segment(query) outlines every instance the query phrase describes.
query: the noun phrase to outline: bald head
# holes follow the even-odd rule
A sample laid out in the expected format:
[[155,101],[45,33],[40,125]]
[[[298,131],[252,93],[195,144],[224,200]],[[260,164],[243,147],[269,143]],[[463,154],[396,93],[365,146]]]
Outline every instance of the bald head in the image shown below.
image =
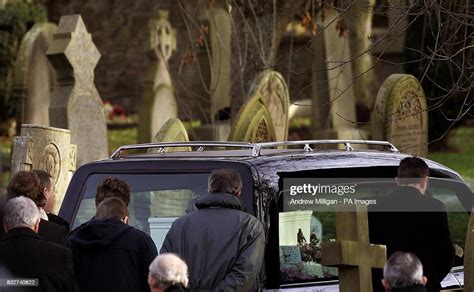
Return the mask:
[[188,270],[186,263],[176,255],[171,253],[163,253],[165,254],[158,255],[150,265],[149,268],[149,277],[148,281],[152,291],[162,291],[170,286],[180,284],[187,288],[188,278],[187,274]]

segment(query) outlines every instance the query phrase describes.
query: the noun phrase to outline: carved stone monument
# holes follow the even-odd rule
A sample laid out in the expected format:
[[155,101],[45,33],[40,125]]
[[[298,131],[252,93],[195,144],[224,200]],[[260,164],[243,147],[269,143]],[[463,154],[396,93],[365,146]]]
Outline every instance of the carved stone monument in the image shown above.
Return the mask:
[[471,212],[470,219],[468,226],[466,237],[465,245],[464,262],[464,291],[474,291],[474,207]]
[[325,18],[323,22],[320,14],[318,17],[319,33],[312,41],[313,60],[312,65],[312,88],[313,102],[312,125],[313,137],[319,139],[360,139],[365,138],[363,132],[357,129],[356,106],[352,82],[353,75],[350,60],[349,42],[348,37],[340,34],[336,28],[339,15],[337,11],[333,9],[325,9]]
[[47,53],[48,58],[55,70],[57,84],[53,92],[49,111],[50,125],[56,127],[71,130],[71,143],[77,144],[77,164],[80,166],[90,161],[107,158],[108,151],[107,129],[102,101],[94,84],[94,69],[100,58],[100,54],[93,42],[80,15],[61,16],[58,31],[53,35],[53,39]]
[[386,246],[369,244],[369,238],[367,208],[362,205],[356,205],[352,211],[345,209],[336,211],[336,226],[337,242],[324,242],[322,245],[322,264],[326,266],[339,267],[339,283],[340,291],[363,292],[372,291],[372,275],[371,268],[383,268],[386,261]]
[[255,95],[243,105],[233,123],[229,137],[229,141],[252,142],[252,143],[276,141],[276,135],[271,116],[263,101],[259,95]]
[[266,70],[259,75],[251,86],[250,93],[250,100],[255,96],[259,96],[266,106],[272,119],[275,130],[276,137],[276,141],[286,141],[288,134],[289,112],[289,92],[285,81],[279,72],[271,70]]
[[[182,122],[178,119],[169,119],[155,136],[152,142],[188,142],[189,140],[187,132]],[[171,148],[164,148],[163,152],[184,151],[191,151],[191,147],[175,147]],[[154,148],[149,151],[153,153],[158,152],[158,148]]]
[[160,10],[155,18],[152,19],[149,24],[150,30],[150,47],[149,54],[151,62],[145,81],[145,87],[142,102],[140,109],[139,132],[138,136],[139,142],[144,143],[150,142],[152,138],[166,122],[170,119],[176,118],[178,114],[177,109],[177,104],[168,68],[168,61],[176,49],[176,32],[171,26],[168,20],[168,11]]
[[51,93],[55,85],[55,78],[54,71],[46,56],[47,49],[52,38],[52,34],[57,30],[57,26],[52,23],[37,23],[26,33],[22,40],[17,56],[14,72],[13,98],[16,103],[16,109],[17,133],[19,133],[21,124],[34,124],[38,125],[49,126],[49,109]]
[[426,99],[421,85],[414,76],[406,74],[393,74],[386,79],[380,88],[377,95],[372,118],[372,138],[375,140],[387,140],[391,142],[402,152],[420,156],[426,156],[428,149],[427,145],[428,141],[428,119]]
[[13,145],[11,171],[13,176],[17,172],[22,170],[27,171],[35,169],[40,169],[46,171],[53,177],[54,189],[56,195],[53,210],[54,214],[58,212],[62,202],[71,177],[76,169],[76,145],[71,144],[71,136],[69,130],[41,126],[28,124],[22,124],[20,136],[14,138]]

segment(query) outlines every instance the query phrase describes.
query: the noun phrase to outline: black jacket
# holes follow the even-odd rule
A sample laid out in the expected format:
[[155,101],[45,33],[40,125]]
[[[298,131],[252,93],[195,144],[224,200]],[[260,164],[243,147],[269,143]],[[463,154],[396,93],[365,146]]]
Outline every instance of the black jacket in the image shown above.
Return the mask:
[[176,220],[167,234],[162,247],[160,253],[171,252],[175,253],[182,257],[188,266],[189,274],[189,289],[194,290],[239,291],[249,291],[253,286],[261,268],[264,253],[265,237],[263,226],[255,217],[247,213],[240,211],[241,207],[239,199],[229,194],[206,194],[196,201],[197,211],[192,212]]
[[0,242],[0,262],[10,274],[16,277],[35,279],[39,279],[39,289],[30,289],[34,291],[78,291],[77,281],[74,275],[71,251],[67,248],[62,246],[42,239],[32,230],[28,228],[21,227],[10,230]]
[[[370,242],[374,244],[383,244],[387,246],[387,258],[396,251],[402,251],[414,253],[422,262],[424,273],[428,280],[426,287],[428,291],[439,291],[441,282],[451,269],[454,257],[454,249],[449,230],[446,209],[441,201],[421,194],[415,187],[400,187],[387,197],[377,200],[377,205],[370,206],[368,215],[369,221]],[[373,274],[374,291],[384,291],[380,281],[382,277],[382,271],[380,270]],[[381,210],[385,212],[375,212]]]
[[70,229],[70,226],[68,222],[61,217],[57,215],[51,213],[47,213],[48,219],[48,221],[59,225],[64,227],[65,228],[67,233],[69,233]]
[[145,233],[130,226],[115,218],[94,219],[76,229],[70,236],[70,246],[73,253],[74,267],[81,291],[150,291],[147,281],[149,265],[157,255],[157,250],[151,238]]
[[[39,237],[45,240],[49,241],[65,246],[67,242],[68,233],[65,227],[58,225],[58,224],[41,219],[38,232]],[[3,227],[0,227],[0,239],[5,236],[5,231]]]

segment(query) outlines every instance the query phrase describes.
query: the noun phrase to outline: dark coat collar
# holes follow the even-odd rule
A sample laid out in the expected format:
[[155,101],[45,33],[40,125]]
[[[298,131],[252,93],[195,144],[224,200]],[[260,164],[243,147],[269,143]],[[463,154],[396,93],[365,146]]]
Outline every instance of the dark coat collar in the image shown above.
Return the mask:
[[224,208],[231,209],[242,210],[242,206],[240,200],[236,196],[226,193],[210,193],[205,195],[204,195],[197,200],[195,204],[197,209],[214,208]]
[[408,287],[400,288],[394,288],[390,291],[395,292],[425,292],[426,290],[425,286],[424,285],[416,284],[418,285],[413,285]]
[[37,233],[36,233],[31,229],[27,227],[19,227],[11,229],[6,233],[6,234],[4,238],[0,241],[4,241],[12,238],[24,236],[26,237],[30,237],[40,239],[40,238]]

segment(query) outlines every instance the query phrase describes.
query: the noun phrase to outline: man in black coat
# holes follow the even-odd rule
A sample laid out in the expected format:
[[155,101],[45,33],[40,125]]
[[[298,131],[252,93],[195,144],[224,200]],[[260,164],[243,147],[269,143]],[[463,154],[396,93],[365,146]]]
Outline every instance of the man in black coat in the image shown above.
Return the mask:
[[[12,198],[22,196],[30,198],[37,206],[39,210],[44,208],[47,202],[40,179],[33,171],[18,171],[13,177],[7,187],[7,198]],[[65,245],[67,240],[67,232],[66,228],[57,224],[41,219],[38,234],[43,239],[54,242],[58,244]],[[0,227],[0,239],[4,234],[4,230]]]
[[[398,187],[395,191],[386,197],[377,199],[377,204],[369,207],[369,226],[370,242],[374,244],[383,244],[387,246],[387,257],[397,251],[411,252],[419,258],[424,268],[424,275],[428,280],[426,287],[428,291],[439,291],[441,282],[451,269],[454,258],[454,249],[449,230],[446,209],[441,201],[425,195],[428,183],[429,168],[422,159],[415,157],[409,157],[402,160],[399,166],[396,180]],[[373,273],[373,281],[374,291],[384,291],[381,282],[382,276],[380,270]]]
[[189,288],[194,291],[204,290],[225,291],[250,291],[254,285],[261,268],[264,253],[265,235],[262,224],[253,216],[242,211],[242,207],[239,199],[242,183],[238,172],[230,169],[223,169],[212,172],[208,182],[209,194],[204,195],[196,201],[197,210],[190,213],[176,220],[167,234],[162,247],[160,253],[175,253],[185,260],[189,269]]
[[8,201],[4,209],[3,225],[7,231],[6,235],[0,242],[0,263],[7,271],[11,275],[7,278],[13,277],[17,278],[38,279],[39,291],[78,291],[77,282],[74,275],[71,251],[65,247],[42,239],[37,234],[40,222],[38,207],[31,199],[21,196]]
[[149,266],[158,253],[150,236],[143,232],[128,225],[128,213],[126,205],[120,198],[111,197],[102,201],[97,208],[95,218],[77,228],[70,236],[70,246],[73,253],[74,269],[79,282],[81,291],[91,292],[96,291],[149,291],[147,280]]

